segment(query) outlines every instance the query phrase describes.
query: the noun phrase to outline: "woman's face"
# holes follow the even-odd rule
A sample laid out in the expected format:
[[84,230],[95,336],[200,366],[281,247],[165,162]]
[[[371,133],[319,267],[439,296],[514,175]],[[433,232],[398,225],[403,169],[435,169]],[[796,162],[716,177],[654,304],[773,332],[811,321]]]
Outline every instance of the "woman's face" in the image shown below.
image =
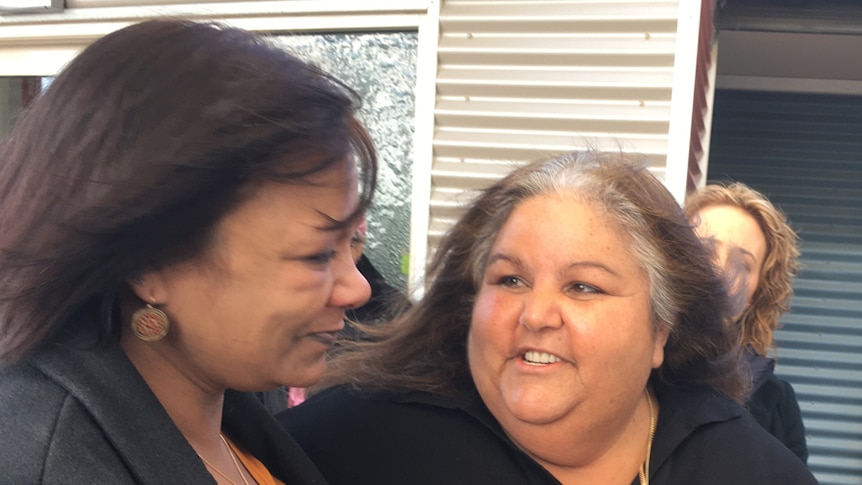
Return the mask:
[[707,206],[698,211],[695,232],[702,239],[713,245],[715,262],[728,278],[730,285],[730,292],[737,304],[737,313],[732,320],[736,320],[751,299],[758,286],[762,268],[766,255],[766,242],[765,237],[757,221],[749,214],[738,207],[725,205]]
[[262,390],[280,385],[307,386],[318,380],[325,369],[324,352],[330,348],[342,327],[345,309],[363,304],[370,295],[369,285],[355,267],[350,244],[355,226],[332,231],[332,221],[347,220],[358,204],[357,180],[353,163],[343,162],[332,169],[310,176],[308,184],[294,185],[265,182],[253,196],[223,218],[217,226],[212,248],[197,261],[175,265],[144,275],[145,287],[138,294],[147,302],[151,296],[171,319],[171,331],[163,341],[168,350],[162,354],[188,378],[217,389],[227,387],[240,390]]
[[667,330],[654,330],[650,317],[650,291],[647,273],[631,255],[628,239],[607,225],[607,217],[574,197],[546,195],[522,201],[503,226],[493,246],[474,305],[468,341],[469,365],[475,384],[486,405],[517,444],[528,451],[551,445],[552,438],[545,431],[557,429],[602,433],[618,431],[627,425],[638,401],[642,400],[650,371],[662,364]]

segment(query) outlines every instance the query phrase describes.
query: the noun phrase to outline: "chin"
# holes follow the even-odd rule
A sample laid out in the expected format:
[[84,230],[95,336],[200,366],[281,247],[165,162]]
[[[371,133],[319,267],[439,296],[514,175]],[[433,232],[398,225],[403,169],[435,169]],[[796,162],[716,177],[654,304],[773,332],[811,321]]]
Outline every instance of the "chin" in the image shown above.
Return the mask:
[[303,369],[303,371],[299,373],[292,372],[290,376],[286,376],[283,380],[283,385],[290,387],[309,387],[317,383],[322,378],[325,371],[325,364],[321,364],[319,368],[316,367]]
[[543,425],[555,422],[565,417],[571,410],[571,406],[560,403],[537,402],[530,400],[516,400],[518,401],[507,400],[505,404],[506,412],[516,420],[525,423],[533,425]]
[[511,411],[512,416],[520,422],[532,425],[545,425],[555,423],[564,417],[568,413],[564,412],[549,412],[549,410],[544,410],[532,409],[521,412],[517,411]]

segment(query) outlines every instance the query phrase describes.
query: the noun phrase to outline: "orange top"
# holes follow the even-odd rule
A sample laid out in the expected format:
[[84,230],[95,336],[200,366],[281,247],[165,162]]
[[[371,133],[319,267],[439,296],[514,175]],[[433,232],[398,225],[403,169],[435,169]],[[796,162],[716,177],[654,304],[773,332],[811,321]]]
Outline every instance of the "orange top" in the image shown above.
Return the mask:
[[260,485],[285,485],[284,483],[273,476],[268,470],[265,465],[248,452],[235,445],[231,439],[227,441],[232,450],[235,452],[241,462],[245,467],[255,481]]

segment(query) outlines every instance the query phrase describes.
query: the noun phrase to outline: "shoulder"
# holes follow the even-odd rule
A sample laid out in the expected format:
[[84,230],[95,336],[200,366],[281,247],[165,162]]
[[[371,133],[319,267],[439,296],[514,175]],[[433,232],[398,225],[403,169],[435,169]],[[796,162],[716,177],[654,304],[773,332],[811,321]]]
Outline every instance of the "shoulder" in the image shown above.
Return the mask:
[[445,407],[428,400],[412,399],[415,393],[362,393],[339,387],[326,390],[313,396],[301,405],[277,415],[278,420],[288,428],[293,436],[303,440],[307,436],[318,436],[326,432],[338,435],[345,435],[359,441],[367,439],[368,434],[355,435],[351,431],[366,431],[375,436],[399,436],[425,429],[437,429],[441,426],[448,427],[470,421],[457,405]]
[[[64,388],[36,368],[25,362],[20,362],[0,370],[0,433],[4,438],[0,447],[0,469],[4,470],[4,479],[9,479],[11,483],[34,483],[55,480],[65,481],[83,477],[74,473],[66,464],[76,463],[85,469],[90,458],[101,451],[113,456],[99,429],[79,402]],[[101,469],[99,477],[123,484],[124,476],[111,475],[104,459],[100,458],[98,462],[90,463]],[[90,479],[96,475],[86,475]]]
[[23,441],[28,446],[47,446],[62,409],[66,404],[69,394],[49,378],[25,362],[19,362],[0,369],[0,429],[5,438],[0,445],[0,460],[6,461],[13,449],[18,450]]
[[774,375],[751,396],[746,405],[754,418],[758,422],[771,433],[782,439],[787,427],[792,426],[802,426],[801,411],[794,390],[790,383]]
[[[652,466],[657,466],[657,483],[697,483],[701,484],[756,483],[766,485],[816,484],[816,481],[802,461],[758,424],[743,408],[728,398],[708,391],[687,391],[692,395],[681,397],[677,394],[669,400],[669,412],[662,411],[659,426],[654,446],[659,450],[661,463],[656,464],[654,459]],[[684,403],[684,407],[677,404]]]
[[790,383],[774,375],[772,375],[767,381],[752,394],[751,400],[766,404],[773,404],[791,399],[795,400],[795,393]]
[[516,449],[490,426],[470,411],[468,401],[420,393],[361,394],[342,388],[334,388],[316,395],[301,405],[278,415],[278,419],[305,450],[331,484],[410,483],[414,485],[492,483],[500,485],[546,482],[528,480],[524,474],[530,466]]
[[0,431],[5,436],[25,436],[23,440],[4,439],[0,447],[0,470],[14,470],[16,479],[10,483],[197,483],[211,477],[157,399],[118,346],[84,347],[63,343],[51,343],[44,346],[27,359],[0,371]]

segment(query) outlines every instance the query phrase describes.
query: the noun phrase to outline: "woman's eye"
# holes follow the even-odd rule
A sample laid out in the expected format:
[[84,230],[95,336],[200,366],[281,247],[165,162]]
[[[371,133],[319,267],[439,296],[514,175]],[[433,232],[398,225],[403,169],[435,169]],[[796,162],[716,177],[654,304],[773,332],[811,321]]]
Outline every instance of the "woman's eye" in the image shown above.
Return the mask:
[[571,285],[572,292],[581,293],[601,293],[601,290],[593,286],[583,283],[575,283]]
[[523,284],[520,278],[513,276],[503,276],[497,280],[497,284],[501,286],[508,287],[513,287],[522,286]]
[[308,257],[307,260],[312,263],[317,264],[327,264],[333,260],[336,254],[336,250],[328,250]]

